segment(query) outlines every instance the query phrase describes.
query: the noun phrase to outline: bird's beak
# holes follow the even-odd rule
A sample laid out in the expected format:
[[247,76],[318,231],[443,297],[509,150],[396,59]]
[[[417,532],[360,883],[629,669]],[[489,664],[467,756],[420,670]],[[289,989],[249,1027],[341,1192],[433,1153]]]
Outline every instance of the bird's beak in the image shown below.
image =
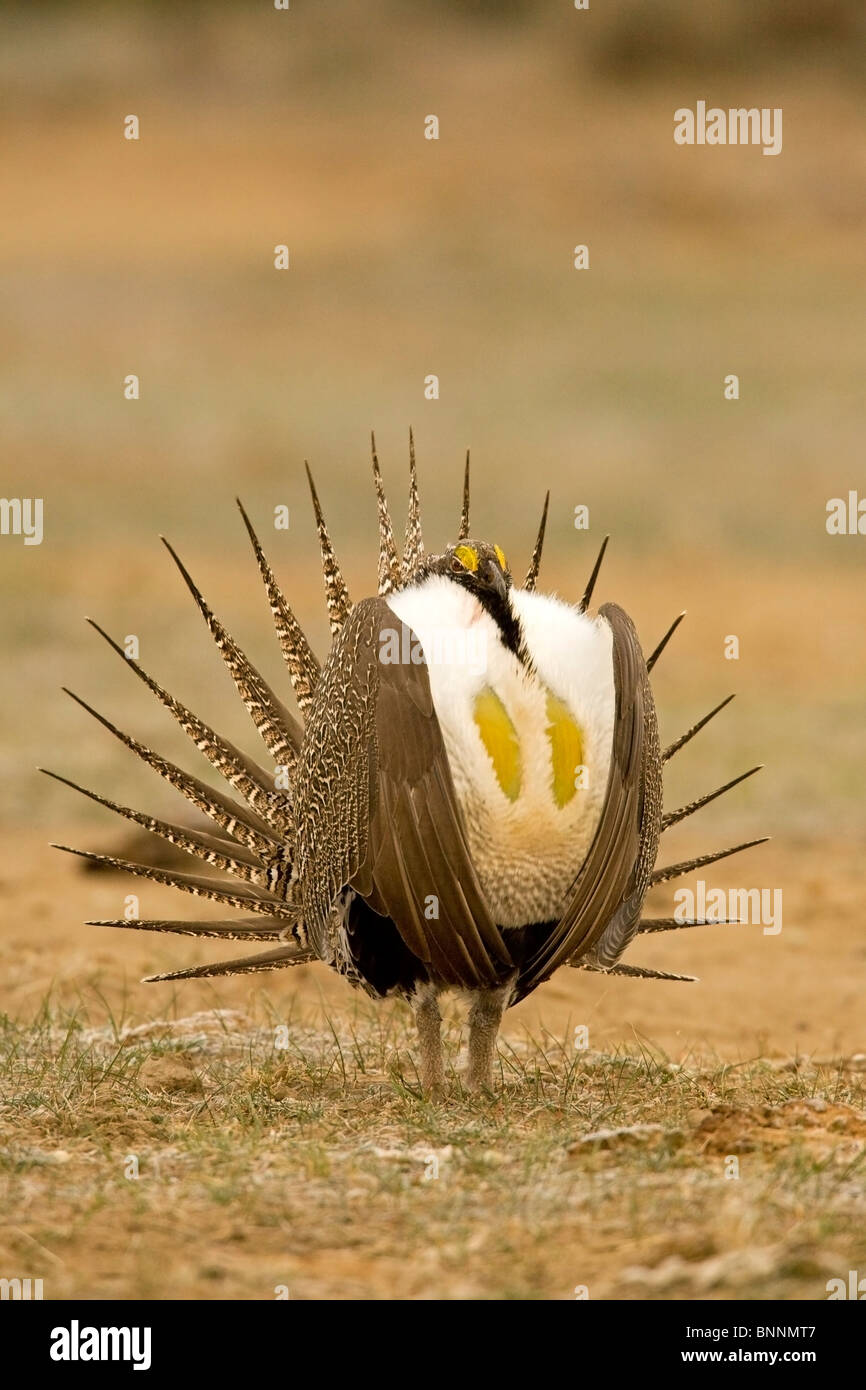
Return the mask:
[[490,562],[489,567],[488,587],[503,601],[507,600],[507,586],[505,578],[498,566]]

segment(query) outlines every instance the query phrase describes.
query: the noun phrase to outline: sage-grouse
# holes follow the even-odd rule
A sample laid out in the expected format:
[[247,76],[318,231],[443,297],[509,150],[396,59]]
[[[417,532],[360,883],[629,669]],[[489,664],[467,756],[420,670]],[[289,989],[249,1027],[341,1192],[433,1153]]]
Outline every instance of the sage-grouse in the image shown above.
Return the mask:
[[309,471],[333,644],[321,667],[279,587],[243,506],[242,515],[258,561],[303,726],[258,673],[212,611],[170,547],[273,763],[263,768],[173,698],[94,622],[94,626],[168,709],[237,795],[219,791],[156,754],[73,696],[112,733],[211,819],[214,834],[170,824],[75,788],[238,881],[173,872],[103,855],[83,856],[252,914],[222,921],[118,920],[97,924],[270,944],[262,953],[149,978],[167,980],[274,969],[319,959],[373,996],[403,995],[415,1010],[419,1035],[421,1084],[430,1093],[444,1085],[438,994],[451,987],[471,993],[468,1086],[488,1086],[503,1009],[521,1000],[562,965],[656,979],[692,979],[618,963],[635,934],[703,923],[640,919],[647,889],[746,848],[746,844],[660,869],[654,867],[661,832],[759,769],[676,811],[662,812],[662,767],[728,700],[661,751],[649,674],[682,614],[645,661],[632,621],[618,605],[604,604],[593,617],[588,611],[606,543],[577,605],[536,592],[548,500],[525,581],[516,587],[502,549],[470,536],[468,454],[459,535],[440,555],[424,554],[414,452],[410,433],[409,512],[402,557],[398,555],[373,439],[373,469],[379,520],[378,596],[351,604]]

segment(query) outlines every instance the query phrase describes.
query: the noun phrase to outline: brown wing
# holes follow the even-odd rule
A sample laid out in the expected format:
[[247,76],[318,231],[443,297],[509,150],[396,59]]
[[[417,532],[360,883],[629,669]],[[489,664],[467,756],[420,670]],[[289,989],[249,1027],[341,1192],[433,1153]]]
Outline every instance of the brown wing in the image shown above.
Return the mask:
[[499,983],[511,964],[508,950],[490,914],[469,851],[439,723],[435,712],[425,663],[383,660],[392,632],[401,658],[421,646],[383,599],[369,599],[354,607],[325,667],[305,734],[298,776],[299,866],[303,885],[306,926],[319,953],[326,952],[328,919],[339,892],[352,886],[377,913],[391,918],[408,948],[442,981],[467,988]]
[[634,626],[626,613],[616,605],[606,604],[598,611],[612,628],[616,706],[612,754],[607,791],[600,821],[588,854],[576,878],[566,910],[538,952],[521,971],[514,1002],[531,991],[565,961],[590,951],[608,927],[627,937],[648,885],[657,847],[661,812],[660,764],[655,709],[645,663]]

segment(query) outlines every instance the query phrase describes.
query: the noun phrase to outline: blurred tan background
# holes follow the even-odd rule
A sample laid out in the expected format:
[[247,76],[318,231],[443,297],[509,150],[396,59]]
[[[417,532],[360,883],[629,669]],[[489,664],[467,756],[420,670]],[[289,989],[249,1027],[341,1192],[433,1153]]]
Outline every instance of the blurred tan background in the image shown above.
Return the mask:
[[[2,495],[44,497],[46,538],[39,547],[2,537],[2,767],[5,912],[15,941],[31,947],[34,914],[52,942],[74,932],[79,953],[56,970],[79,980],[92,936],[77,917],[118,912],[125,882],[98,888],[45,846],[49,838],[110,847],[119,834],[109,815],[33,772],[38,762],[140,807],[178,810],[173,795],[58,691],[65,682],[130,731],[202,772],[182,735],[81,619],[89,612],[118,637],[138,635],[143,666],[224,733],[255,748],[232,685],[156,533],[168,534],[221,617],[273,681],[286,684],[234,495],[244,498],[287,593],[321,650],[327,629],[302,459],[309,458],[354,596],[372,591],[375,532],[367,434],[375,428],[395,512],[403,511],[407,426],[416,428],[427,544],[438,549],[457,529],[463,449],[473,447],[475,530],[502,544],[519,574],[529,556],[545,487],[553,491],[543,581],[568,597],[579,596],[603,534],[613,538],[596,597],[629,608],[649,649],[682,607],[690,614],[656,671],[663,735],[669,741],[732,689],[740,698],[671,768],[670,806],[763,761],[767,771],[677,831],[668,859],[768,832],[777,840],[713,882],[785,887],[790,990],[818,971],[825,993],[812,1003],[813,1033],[830,1047],[840,1017],[857,1022],[855,980],[866,958],[858,891],[864,816],[864,538],[827,536],[826,500],[866,486],[863,464],[866,180],[866,20],[856,0],[762,0],[705,7],[621,0],[580,13],[566,3],[294,3],[287,13],[265,4],[3,6],[0,64],[4,136],[0,284]],[[696,103],[783,108],[784,152],[768,159],[756,147],[680,148],[673,143],[673,110]],[[190,942],[105,941],[98,948],[109,970],[207,958]],[[704,949],[736,962],[717,933],[712,946],[666,941],[649,962],[689,968]],[[277,503],[292,509],[288,533],[268,524]],[[572,269],[575,244],[589,244],[590,270]],[[273,269],[275,244],[289,244],[291,270]],[[578,503],[590,506],[589,535],[571,524]],[[725,374],[740,376],[740,401],[723,399]],[[126,374],[140,375],[141,400],[124,400]],[[140,141],[123,139],[125,115],[140,117]],[[426,374],[439,375],[440,400],[423,399]],[[424,116],[440,118],[439,142],[424,140]],[[724,660],[726,635],[739,635],[740,661]],[[601,988],[574,976],[570,990]]]

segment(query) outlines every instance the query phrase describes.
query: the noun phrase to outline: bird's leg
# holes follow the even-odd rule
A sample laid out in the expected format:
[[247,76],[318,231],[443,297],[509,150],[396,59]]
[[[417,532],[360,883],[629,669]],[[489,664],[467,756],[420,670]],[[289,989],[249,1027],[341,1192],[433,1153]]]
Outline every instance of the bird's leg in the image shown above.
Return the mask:
[[492,1070],[497,1038],[503,1014],[512,992],[513,981],[509,980],[505,985],[492,989],[477,991],[469,1015],[470,1032],[469,1039],[469,1056],[466,1080],[469,1091],[476,1091],[492,1087]]
[[444,1091],[445,1082],[441,1037],[441,1016],[438,1001],[438,989],[430,982],[417,986],[412,1002],[419,1039],[421,1084],[426,1095],[437,1096]]

